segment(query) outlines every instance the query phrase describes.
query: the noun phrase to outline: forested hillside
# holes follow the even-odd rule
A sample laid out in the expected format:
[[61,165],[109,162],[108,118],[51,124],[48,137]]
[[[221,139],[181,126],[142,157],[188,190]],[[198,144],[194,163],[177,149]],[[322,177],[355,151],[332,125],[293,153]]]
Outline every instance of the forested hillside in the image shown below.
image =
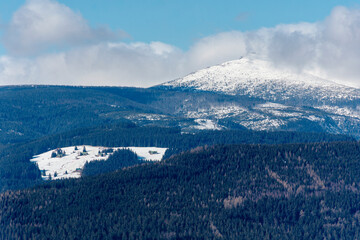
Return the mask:
[[237,130],[219,131],[203,131],[196,134],[181,134],[180,128],[143,127],[139,127],[131,123],[126,122],[113,125],[90,128],[85,128],[41,138],[25,144],[12,145],[0,151],[0,192],[10,189],[17,189],[29,187],[42,182],[39,169],[29,161],[33,156],[47,151],[61,147],[85,145],[116,147],[136,146],[141,147],[164,147],[169,148],[165,155],[166,158],[172,155],[198,146],[220,144],[259,143],[273,144],[284,143],[316,142],[339,141],[354,141],[351,137],[340,135],[330,135],[322,133],[275,132],[236,131]]
[[[126,122],[130,123],[134,122],[141,126],[152,125],[176,127],[180,126],[195,125],[192,120],[176,113],[181,107],[185,98],[191,99],[190,105],[194,107],[215,102],[232,102],[236,99],[241,101],[245,105],[254,100],[224,96],[207,93],[191,93],[168,91],[157,89],[126,88],[116,87],[80,87],[58,86],[11,86],[9,87],[0,87],[0,147],[8,144],[25,142],[53,134],[65,132],[81,128],[95,127]],[[234,128],[245,128],[235,124]]]
[[[19,86],[15,87],[0,87],[0,99],[1,103],[0,108],[0,143],[4,144],[20,142],[45,136],[52,134],[85,127],[96,126],[113,122],[118,122],[119,113],[128,111],[137,112],[152,112],[149,106],[145,111],[143,105],[117,95],[109,93],[102,88],[69,87],[59,86]],[[108,113],[112,113],[112,116],[107,116]]]
[[268,146],[264,145],[240,145],[201,147],[159,163],[141,165],[98,177],[90,177],[82,179],[51,182],[29,190],[2,193],[0,197],[0,231],[2,238],[15,239],[177,239],[353,239],[360,238],[360,170],[360,143],[293,144]]
[[[213,92],[190,91],[155,88],[144,89],[138,88],[104,87],[37,86],[35,86],[18,86],[0,87],[0,148],[16,143],[23,143],[51,135],[72,131],[78,129],[125,123],[143,126],[175,127],[186,133],[196,133],[203,130],[246,130],[244,129],[275,131],[288,131],[345,134],[359,138],[358,130],[359,118],[357,117],[356,102],[350,102],[354,105],[340,105],[335,107],[304,105],[285,105],[245,95],[231,96]],[[326,112],[331,110],[336,112]]]

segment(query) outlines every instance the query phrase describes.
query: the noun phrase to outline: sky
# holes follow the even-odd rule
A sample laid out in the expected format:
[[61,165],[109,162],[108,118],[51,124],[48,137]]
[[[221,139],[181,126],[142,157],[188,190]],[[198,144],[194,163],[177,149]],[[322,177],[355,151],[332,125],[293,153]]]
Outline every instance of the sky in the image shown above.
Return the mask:
[[269,1],[265,0],[195,0],[90,0],[13,0],[0,2],[0,85],[33,84],[130,86],[147,87],[175,79],[202,68],[243,57],[259,58],[268,60],[277,68],[291,69],[300,73],[304,72],[352,86],[360,87],[360,7],[357,1],[351,0],[286,0]]

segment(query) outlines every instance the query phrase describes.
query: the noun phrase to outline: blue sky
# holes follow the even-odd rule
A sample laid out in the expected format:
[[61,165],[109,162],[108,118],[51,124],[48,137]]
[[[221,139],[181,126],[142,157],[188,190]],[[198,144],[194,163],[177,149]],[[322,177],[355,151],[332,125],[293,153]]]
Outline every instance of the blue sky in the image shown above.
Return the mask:
[[[149,86],[179,77],[201,68],[256,53],[256,57],[266,58],[277,66],[294,68],[298,71],[316,72],[323,77],[357,84],[354,79],[359,79],[358,60],[360,41],[357,37],[360,30],[360,7],[356,0],[279,0],[275,1],[261,0],[191,0],[62,0],[12,0],[0,2],[1,39],[0,44],[0,85],[14,84],[36,84],[105,85]],[[342,61],[345,55],[348,61]]]
[[[159,41],[174,45],[185,50],[200,38],[221,32],[236,30],[245,31],[258,29],[262,27],[272,27],[280,24],[304,22],[315,22],[324,19],[334,7],[339,5],[351,7],[358,7],[358,1],[350,0],[278,0],[272,1],[262,0],[150,0],[61,0],[59,2],[68,6],[73,10],[81,14],[92,26],[107,25],[114,30],[122,30],[128,33],[131,38],[124,41],[140,41],[144,42]],[[10,21],[12,14],[26,1],[22,0],[0,1],[0,16],[3,23]]]

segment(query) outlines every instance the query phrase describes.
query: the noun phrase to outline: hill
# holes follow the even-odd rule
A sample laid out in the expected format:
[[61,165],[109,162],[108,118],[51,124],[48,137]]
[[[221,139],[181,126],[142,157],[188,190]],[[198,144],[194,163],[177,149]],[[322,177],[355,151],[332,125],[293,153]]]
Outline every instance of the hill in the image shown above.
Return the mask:
[[359,143],[325,143],[320,144],[254,145],[236,145],[199,148],[155,164],[147,164],[96,177],[76,180],[56,181],[29,190],[2,193],[0,197],[0,233],[2,238],[70,239],[121,239],[244,239],[354,239],[359,238],[360,214],[359,176],[360,147]]
[[42,182],[41,174],[39,169],[34,163],[30,162],[34,155],[42,154],[53,149],[75,146],[81,146],[85,145],[111,147],[154,147],[169,148],[165,153],[165,159],[174,154],[194,148],[198,146],[219,144],[254,143],[264,143],[268,144],[285,143],[340,141],[355,141],[350,137],[342,135],[332,135],[321,133],[276,132],[260,132],[244,130],[210,131],[204,131],[194,134],[183,134],[179,128],[163,128],[154,126],[140,127],[133,124],[123,123],[121,124],[98,127],[78,129],[64,133],[52,135],[28,142],[29,143],[12,145],[0,150],[0,192],[12,189],[19,189],[29,187]]

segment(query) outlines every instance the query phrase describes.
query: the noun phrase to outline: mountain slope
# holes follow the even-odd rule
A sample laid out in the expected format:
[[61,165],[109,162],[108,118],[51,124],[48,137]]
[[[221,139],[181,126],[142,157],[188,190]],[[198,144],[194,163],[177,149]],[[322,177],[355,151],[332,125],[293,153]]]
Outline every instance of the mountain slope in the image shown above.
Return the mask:
[[[237,100],[218,102],[211,102],[205,105],[190,109],[187,105],[185,99],[183,106],[179,111],[186,116],[204,121],[209,120],[220,124],[225,120],[253,130],[285,130],[338,133],[351,135],[360,138],[360,112],[358,107],[360,103],[360,89],[348,87],[307,74],[299,74],[276,68],[266,61],[246,58],[241,59],[203,69],[182,78],[171,81],[155,87],[156,88],[187,92],[204,92],[228,96],[241,97],[241,100]],[[243,104],[244,98],[253,99],[249,103]]]

